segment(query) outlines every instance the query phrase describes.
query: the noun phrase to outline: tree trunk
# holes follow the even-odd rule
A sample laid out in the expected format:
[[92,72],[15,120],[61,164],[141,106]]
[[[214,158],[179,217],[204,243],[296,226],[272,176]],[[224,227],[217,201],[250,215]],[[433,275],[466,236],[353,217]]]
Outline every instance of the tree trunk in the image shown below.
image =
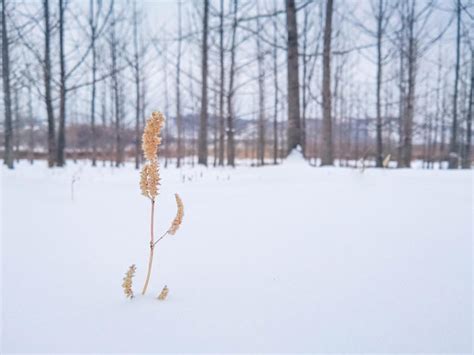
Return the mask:
[[55,125],[54,113],[52,101],[51,82],[51,71],[50,48],[50,41],[51,33],[49,9],[49,0],[43,0],[45,48],[44,46],[44,69],[45,98],[48,126],[48,167],[54,167],[56,159],[56,148]]
[[450,143],[449,164],[448,169],[454,169],[458,168],[459,155],[458,134],[458,118],[457,120],[458,92],[459,74],[460,66],[460,50],[461,28],[460,30],[461,22],[461,1],[457,0],[456,10],[457,20],[456,45],[456,54],[455,77],[454,87],[453,104],[453,118],[452,123]]
[[333,0],[327,0],[326,7],[326,13],[324,33],[323,65],[323,81],[322,85],[323,95],[323,129],[322,156],[321,161],[322,165],[333,165],[333,140],[332,133],[331,102],[331,44],[332,26],[333,4]]
[[219,158],[218,163],[220,167],[224,165],[225,135],[225,129],[224,106],[224,87],[225,83],[224,58],[224,1],[220,0],[220,15],[219,38],[219,49],[220,71],[220,81],[219,104]]
[[474,50],[471,50],[471,69],[470,88],[468,108],[466,127],[467,130],[466,135],[466,146],[465,153],[463,161],[463,169],[471,169],[471,160],[472,138],[472,114],[473,116],[472,109],[473,103],[474,97],[473,99],[474,81]]
[[413,121],[414,115],[415,93],[416,67],[417,58],[416,41],[414,37],[415,8],[415,4],[413,1],[409,10],[408,19],[408,53],[407,57],[408,63],[408,91],[406,101],[406,106],[404,118],[403,129],[402,160],[402,167],[409,168],[411,165],[412,155]]
[[90,18],[91,40],[92,66],[92,77],[91,100],[91,134],[92,156],[92,166],[96,166],[97,156],[97,141],[96,128],[95,115],[96,93],[96,75],[97,69],[96,38],[96,28],[94,16],[94,0],[90,0]]
[[204,0],[203,30],[202,45],[202,81],[200,122],[199,135],[198,160],[198,164],[207,166],[208,152],[207,142],[208,118],[208,99],[207,94],[208,60],[208,26],[209,4],[209,0]]
[[279,89],[278,80],[278,60],[277,62],[278,57],[277,38],[277,24],[275,18],[273,21],[273,68],[274,90],[274,100],[273,135],[273,163],[276,165],[278,161],[278,103],[279,105],[278,94]]
[[4,128],[4,164],[10,169],[14,168],[13,154],[12,125],[11,96],[10,77],[9,43],[6,19],[6,0],[2,0],[2,74],[4,94],[5,123]]
[[139,64],[138,43],[138,23],[136,5],[136,0],[133,4],[134,8],[133,30],[134,40],[134,60],[135,82],[136,99],[135,106],[135,169],[139,169],[140,165],[140,153],[141,155],[140,146],[140,68]]
[[301,125],[301,140],[302,150],[305,157],[306,157],[307,126],[306,128],[307,123],[306,121],[308,102],[307,91],[308,93],[308,61],[307,57],[308,41],[308,26],[309,16],[308,5],[304,9],[303,32],[303,70],[302,100]]
[[117,62],[117,47],[116,30],[115,28],[116,24],[116,20],[114,11],[114,7],[112,4],[112,9],[111,38],[111,45],[112,67],[112,77],[114,101],[115,127],[115,166],[118,167],[122,164],[123,160],[122,153],[122,146],[120,109],[120,104],[119,85],[117,69],[118,69]]
[[295,0],[286,0],[287,34],[287,70],[288,92],[288,110],[287,153],[301,145],[300,109],[299,94],[299,74],[298,51],[298,37],[296,13]]
[[28,113],[30,126],[29,133],[29,158],[30,164],[33,164],[34,160],[34,138],[35,120],[33,112],[33,106],[32,101],[33,103],[32,92],[32,85],[28,85]]
[[234,9],[233,7],[234,14],[232,28],[232,32],[231,47],[230,51],[231,59],[229,75],[229,89],[227,95],[228,107],[227,120],[227,164],[231,166],[235,166],[235,151],[233,117],[233,108],[234,86],[235,66],[236,44],[236,36],[238,20],[237,16],[238,4],[238,0],[234,0]]
[[178,51],[177,55],[176,76],[176,113],[177,135],[177,153],[176,167],[181,167],[182,145],[182,141],[181,143],[182,135],[181,99],[180,92],[180,87],[181,65],[181,47],[182,37],[181,14],[181,1],[178,1]]
[[19,98],[19,89],[18,85],[15,85],[14,88],[14,125],[13,123],[14,129],[13,137],[14,145],[14,159],[15,159],[17,163],[19,163],[20,155],[20,128],[21,124],[20,121]]
[[59,117],[58,139],[57,150],[57,166],[61,167],[65,165],[65,156],[64,152],[65,148],[65,133],[66,111],[66,90],[65,67],[64,37],[64,0],[59,0],[59,45],[60,67],[60,99],[59,110],[60,108]]
[[[165,114],[167,119],[169,119],[169,102],[168,79],[168,65],[166,55],[163,55],[163,66],[164,82],[164,86]],[[164,152],[163,150],[165,160],[164,165],[166,169],[168,166],[169,152],[169,124],[165,124],[164,141]],[[167,52],[166,41],[163,49],[165,54]]]
[[257,18],[256,22],[257,28],[256,42],[257,50],[258,78],[259,103],[258,106],[258,132],[257,155],[257,162],[260,166],[265,164],[265,125],[266,121],[265,116],[265,83],[264,54],[261,47],[261,43],[260,34],[263,29],[260,24],[259,12],[258,7],[258,1],[257,3]]
[[381,103],[381,95],[382,73],[382,31],[383,9],[383,0],[379,0],[379,4],[377,20],[377,79],[376,90],[376,167],[383,168],[383,156],[382,133]]

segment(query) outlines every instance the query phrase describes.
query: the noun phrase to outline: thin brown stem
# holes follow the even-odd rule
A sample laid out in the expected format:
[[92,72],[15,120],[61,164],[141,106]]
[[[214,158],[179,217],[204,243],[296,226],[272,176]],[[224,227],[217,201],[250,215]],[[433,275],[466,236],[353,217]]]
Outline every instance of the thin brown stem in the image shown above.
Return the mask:
[[169,231],[166,231],[160,238],[155,241],[153,245],[155,245],[167,235],[168,235]]
[[151,210],[150,233],[150,253],[149,258],[148,269],[146,278],[144,286],[142,292],[143,296],[146,292],[151,274],[153,260],[154,248],[155,245],[154,240],[154,209],[155,203],[154,199],[152,199]]

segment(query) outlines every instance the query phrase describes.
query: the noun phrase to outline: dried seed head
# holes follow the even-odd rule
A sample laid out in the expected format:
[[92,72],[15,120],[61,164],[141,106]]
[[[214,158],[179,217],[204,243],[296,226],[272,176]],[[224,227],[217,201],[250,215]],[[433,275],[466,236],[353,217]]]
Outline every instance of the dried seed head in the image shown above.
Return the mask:
[[136,270],[136,266],[134,264],[129,267],[129,269],[123,279],[122,287],[127,298],[133,298],[134,296],[132,288],[132,279],[134,276]]
[[159,145],[161,141],[160,133],[164,123],[164,116],[159,112],[153,112],[151,117],[147,121],[142,138],[142,148],[146,159],[148,160],[143,167],[140,174],[140,188],[143,195],[153,200],[155,199],[158,194],[158,189],[160,182],[158,156],[157,158]]
[[165,300],[169,292],[169,290],[166,285],[165,285],[161,292],[157,298],[157,299],[161,300]]
[[149,167],[146,163],[142,168],[141,172],[140,173],[140,187],[141,191],[144,196],[149,197],[148,186],[148,181]]
[[142,138],[142,148],[144,153],[144,157],[150,161],[157,159],[158,149],[161,142],[161,138],[160,136],[161,130],[164,124],[164,117],[161,112],[153,112],[151,117],[147,120],[146,124]]
[[154,200],[158,194],[158,190],[160,183],[159,168],[159,164],[157,160],[146,162],[142,169],[140,175],[140,188],[143,195],[150,198],[150,199]]
[[158,194],[158,188],[160,184],[159,168],[159,164],[157,160],[152,160],[154,161],[150,161],[148,171],[148,190],[150,198],[155,199]]
[[176,233],[180,226],[182,222],[184,214],[184,206],[182,201],[178,194],[175,194],[175,196],[177,207],[177,213],[173,221],[169,230],[168,231],[169,234],[173,235]]

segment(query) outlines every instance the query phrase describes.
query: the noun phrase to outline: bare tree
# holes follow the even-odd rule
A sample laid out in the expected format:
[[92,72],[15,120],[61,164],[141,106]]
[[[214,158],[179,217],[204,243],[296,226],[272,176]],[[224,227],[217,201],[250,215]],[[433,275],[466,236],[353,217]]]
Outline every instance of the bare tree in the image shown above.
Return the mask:
[[412,1],[405,6],[404,20],[402,26],[406,29],[407,35],[407,48],[406,52],[407,70],[407,95],[405,99],[404,116],[403,122],[402,141],[401,150],[402,148],[401,163],[401,167],[410,167],[412,158],[413,121],[414,117],[416,68],[417,64],[417,51],[414,25],[415,27],[416,15],[415,11],[416,1]]
[[[28,150],[30,164],[33,164],[34,160],[35,135],[35,126],[36,120],[34,116],[33,109],[33,97],[32,92],[33,90],[32,85],[27,85],[28,95],[28,100],[29,132],[29,137],[28,141],[29,151]],[[29,68],[29,64],[27,64],[27,71]]]
[[97,154],[97,138],[95,118],[96,90],[97,61],[96,44],[96,36],[97,26],[95,17],[94,6],[95,0],[90,0],[89,11],[89,23],[91,34],[91,44],[92,66],[92,76],[91,99],[91,133],[92,155],[92,166],[96,166]]
[[453,114],[451,132],[450,142],[449,165],[449,169],[454,169],[458,168],[459,155],[458,132],[458,91],[459,81],[460,61],[461,39],[461,0],[456,0],[456,17],[457,21],[456,32],[456,52],[455,77],[454,85],[453,104]]
[[225,79],[224,56],[224,0],[220,0],[220,9],[219,16],[220,20],[219,27],[219,56],[220,76],[219,101],[219,159],[218,163],[220,167],[224,165],[224,158],[225,130],[224,105],[224,95]]
[[463,169],[471,169],[471,160],[472,138],[472,124],[473,114],[472,109],[474,97],[473,98],[474,84],[474,49],[471,49],[471,68],[470,85],[468,101],[468,109],[466,123],[466,141],[465,146],[466,144],[465,155],[463,161]]
[[176,73],[176,114],[177,136],[177,152],[176,167],[181,167],[182,149],[182,128],[181,105],[181,92],[180,94],[181,86],[180,82],[181,78],[181,56],[182,28],[181,17],[182,5],[181,1],[178,1],[178,41]]
[[298,35],[295,0],[286,0],[287,33],[287,72],[288,94],[288,128],[287,153],[294,149],[299,145],[301,146],[300,106],[299,97],[299,75],[298,52]]
[[12,123],[11,100],[10,75],[9,39],[8,36],[6,9],[6,0],[2,0],[2,72],[4,96],[5,121],[4,132],[4,164],[10,169],[14,168],[12,143],[13,145],[12,136]]
[[261,165],[265,165],[265,126],[266,122],[265,115],[265,73],[264,52],[262,49],[261,39],[260,39],[263,28],[261,27],[260,20],[259,6],[257,1],[256,33],[257,31],[256,40],[257,53],[258,75],[258,97],[259,95],[258,104],[258,132],[257,155],[257,163]]
[[233,110],[234,90],[235,66],[236,44],[236,37],[238,21],[237,13],[238,9],[238,0],[233,0],[233,14],[232,33],[231,37],[230,58],[229,83],[229,88],[227,94],[227,109],[228,107],[227,118],[227,164],[231,166],[235,166],[235,154],[234,129]]
[[[103,1],[90,0],[89,7],[89,20],[90,42],[89,46],[91,53],[91,72],[92,76],[91,83],[91,101],[90,114],[91,126],[92,166],[96,166],[97,158],[97,138],[96,115],[96,88],[98,79],[97,74],[98,67],[97,62],[97,42],[101,33],[104,29],[108,19],[111,13],[114,0],[111,1],[109,10],[104,17],[102,24],[100,24],[101,12],[103,8]],[[101,119],[105,119],[104,114]],[[103,124],[103,128],[105,128],[105,124]],[[97,8],[95,5],[97,2]],[[105,105],[102,106],[104,109]]]
[[135,168],[139,170],[140,164],[140,106],[141,102],[140,81],[140,63],[139,59],[138,38],[138,17],[136,5],[136,0],[135,0],[133,4],[133,32],[134,54],[134,60],[133,64],[135,84],[135,92],[136,96],[135,109]]
[[64,12],[65,10],[64,5],[64,0],[59,0],[59,48],[60,70],[60,93],[59,122],[58,133],[57,156],[57,166],[61,167],[65,165],[64,148],[65,150],[65,132],[66,110],[66,78],[65,67],[64,36]]
[[49,6],[49,0],[43,0],[44,28],[44,63],[43,67],[44,75],[45,95],[44,98],[46,106],[48,126],[48,166],[52,168],[55,164],[56,158],[56,148],[55,125],[54,110],[53,110],[51,82],[52,78],[51,63],[51,52],[50,48],[51,30]]
[[118,72],[118,59],[119,45],[116,32],[117,22],[117,18],[115,14],[115,7],[112,2],[111,16],[110,37],[110,46],[112,66],[112,89],[114,106],[115,130],[115,166],[119,167],[123,162],[122,131],[121,122],[120,92]]
[[208,98],[207,94],[208,70],[208,28],[209,6],[209,0],[204,0],[203,28],[202,41],[202,66],[201,101],[200,124],[199,132],[198,163],[207,166],[208,150],[207,144],[208,116]]
[[[273,163],[276,165],[278,161],[278,117],[279,95],[278,70],[278,59],[277,24],[276,19],[273,19],[273,47],[272,51],[273,59],[273,73],[274,95],[274,101],[273,124]],[[276,8],[274,8],[274,12],[276,12]]]
[[[168,66],[167,55],[162,55],[163,61],[162,67],[163,65],[164,87],[165,113],[167,119],[169,119],[169,100],[168,77]],[[165,124],[164,142],[164,159],[165,157],[164,167],[166,168],[168,167],[169,153],[169,139],[170,141],[169,132],[169,124]],[[167,46],[165,41],[163,49],[163,53],[167,53]]]
[[388,19],[387,12],[387,3],[383,0],[378,0],[378,7],[375,16],[377,24],[376,36],[377,42],[377,75],[376,82],[377,80],[376,89],[376,167],[383,167],[383,158],[382,126],[381,107],[382,74],[383,67],[382,54],[382,41]]
[[323,77],[322,88],[323,92],[322,96],[323,104],[323,134],[322,157],[321,161],[322,165],[333,165],[333,146],[331,108],[331,45],[332,27],[333,5],[333,0],[327,0],[326,5],[326,10],[324,34],[323,63]]

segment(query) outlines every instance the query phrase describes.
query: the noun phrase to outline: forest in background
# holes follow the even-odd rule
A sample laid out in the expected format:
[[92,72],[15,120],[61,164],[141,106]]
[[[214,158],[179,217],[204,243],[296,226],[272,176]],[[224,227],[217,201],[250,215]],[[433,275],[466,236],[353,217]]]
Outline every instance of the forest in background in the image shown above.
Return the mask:
[[301,146],[303,155],[315,165],[350,165],[362,160],[380,168],[390,159],[399,167],[410,167],[413,160],[422,160],[424,167],[470,168],[472,160],[472,115],[474,68],[473,24],[474,4],[472,0],[350,0],[280,1],[220,0],[153,2],[106,0],[61,0],[23,1],[2,0],[2,51],[1,150],[4,162],[10,169],[21,159],[47,161],[49,167],[64,166],[67,160],[89,159],[93,166],[109,163],[117,167],[132,159],[138,169],[142,161],[140,142],[145,120],[152,110],[162,110],[167,117],[161,153],[166,165],[200,164],[211,166],[236,165],[241,158],[249,160],[255,165],[276,164],[297,146]]

